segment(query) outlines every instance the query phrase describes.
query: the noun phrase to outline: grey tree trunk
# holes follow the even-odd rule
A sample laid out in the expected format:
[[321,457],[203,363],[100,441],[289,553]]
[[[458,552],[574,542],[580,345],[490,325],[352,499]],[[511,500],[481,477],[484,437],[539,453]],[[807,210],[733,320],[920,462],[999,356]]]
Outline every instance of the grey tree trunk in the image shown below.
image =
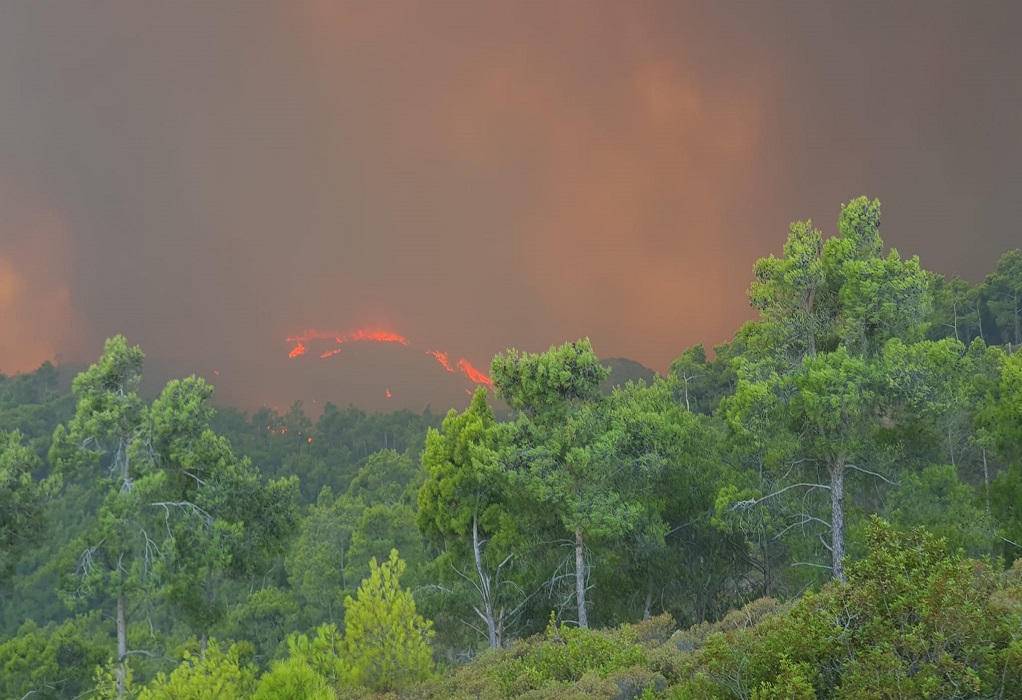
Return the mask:
[[482,601],[483,615],[487,627],[490,649],[498,649],[501,645],[501,630],[496,621],[493,610],[493,600],[490,577],[485,572],[481,551],[481,544],[478,537],[478,519],[477,514],[473,513],[473,550],[479,585],[479,589]]
[[844,457],[838,457],[830,467],[830,482],[832,509],[831,518],[831,541],[832,567],[834,578],[842,582],[846,581],[843,559],[845,555],[844,546],[843,481],[845,462]]
[[576,591],[578,614],[578,623],[581,628],[588,628],[588,622],[585,593],[586,588],[585,581],[585,568],[583,540],[583,536],[580,528],[576,528],[575,558],[576,576]]
[[651,619],[651,610],[653,587],[652,580],[651,578],[647,580],[647,591],[644,606],[643,620],[647,621]]

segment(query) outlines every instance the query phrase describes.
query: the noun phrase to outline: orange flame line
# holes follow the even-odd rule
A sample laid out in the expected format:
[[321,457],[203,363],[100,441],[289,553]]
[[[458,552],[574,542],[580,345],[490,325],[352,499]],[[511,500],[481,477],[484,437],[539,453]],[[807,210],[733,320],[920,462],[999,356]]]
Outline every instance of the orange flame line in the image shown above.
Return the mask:
[[[289,358],[293,359],[305,354],[308,348],[303,343],[316,340],[333,340],[337,343],[370,341],[381,342],[394,342],[409,346],[408,340],[398,334],[388,331],[369,329],[360,329],[347,333],[343,333],[332,331],[325,331],[318,329],[310,329],[300,334],[286,338],[288,342],[295,343],[295,347],[289,352]],[[320,354],[320,358],[324,359],[340,352],[340,348]]]
[[458,369],[462,371],[469,379],[478,384],[483,384],[490,388],[493,386],[491,378],[481,372],[465,359],[463,358],[458,361]]
[[449,372],[456,372],[455,368],[450,365],[448,357],[448,354],[440,351],[426,351],[427,354],[431,355]]
[[[339,345],[348,342],[359,342],[366,341],[399,343],[408,347],[411,343],[404,337],[394,332],[372,329],[359,329],[346,333],[342,333],[317,329],[309,329],[302,333],[286,338],[288,342],[295,343],[295,347],[289,352],[289,358],[295,358],[307,353],[305,342],[317,340],[333,340]],[[448,353],[427,349],[426,353],[433,356],[441,366],[449,372],[460,372],[474,383],[484,385],[492,389],[493,385],[491,378],[473,366],[468,360],[461,358],[455,367],[451,365]],[[320,354],[319,358],[324,359],[340,353],[342,348],[337,347]],[[386,393],[388,398],[392,396],[388,387]]]

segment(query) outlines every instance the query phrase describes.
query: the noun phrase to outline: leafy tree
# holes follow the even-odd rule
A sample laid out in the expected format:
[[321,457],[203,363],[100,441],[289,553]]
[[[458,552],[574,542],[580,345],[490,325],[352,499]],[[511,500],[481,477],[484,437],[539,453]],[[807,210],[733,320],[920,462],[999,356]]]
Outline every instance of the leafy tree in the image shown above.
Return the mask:
[[423,534],[443,552],[437,571],[450,586],[467,580],[475,594],[472,608],[485,627],[485,636],[491,649],[502,647],[506,627],[520,610],[521,591],[507,575],[515,556],[507,530],[510,525],[508,482],[499,462],[499,434],[492,410],[488,404],[486,387],[480,387],[475,393],[469,408],[460,414],[451,409],[439,430],[430,429],[421,461],[428,476],[418,493],[417,523]]
[[291,632],[302,627],[302,611],[292,596],[285,591],[275,587],[267,587],[253,592],[232,608],[218,627],[220,637],[250,642],[254,646],[257,661],[263,666],[270,660],[282,655],[285,640]]
[[579,625],[586,628],[589,624],[586,600],[587,580],[585,545],[587,537],[616,536],[630,529],[639,514],[639,508],[623,501],[612,487],[617,468],[600,437],[604,432],[600,406],[604,400],[598,390],[608,371],[597,359],[589,339],[552,348],[544,354],[519,353],[513,349],[493,359],[491,370],[497,395],[520,413],[512,443],[506,451],[512,485],[524,489],[533,500],[552,509],[564,527],[574,538],[574,563],[575,594]]
[[933,309],[929,332],[930,339],[952,338],[966,345],[976,338],[985,339],[983,323],[983,308],[980,288],[957,276],[947,279],[931,272],[930,278]]
[[204,647],[209,628],[224,615],[213,591],[218,581],[252,571],[258,556],[276,548],[293,527],[293,479],[264,486],[247,461],[235,458],[228,442],[208,429],[214,410],[207,404],[213,390],[205,381],[194,377],[169,382],[150,407],[136,394],[142,373],[142,353],[119,336],[108,341],[102,359],[75,379],[74,390],[80,401],[66,432],[58,427],[51,453],[56,464],[74,474],[90,474],[106,492],[96,525],[81,536],[74,573],[65,578],[65,591],[70,600],[108,596],[117,600],[118,678],[125,679],[130,598],[145,601],[160,581],[163,595],[177,606],[186,622],[201,633]]
[[785,355],[795,359],[816,354],[819,337],[828,335],[831,311],[823,301],[826,283],[824,263],[821,257],[823,245],[821,232],[812,227],[811,221],[792,223],[782,258],[769,257],[756,262],[754,269],[755,279],[749,290],[751,305],[759,310],[762,320],[777,330],[772,339]]
[[[1006,619],[989,603],[998,586],[995,574],[984,564],[949,553],[944,542],[920,530],[903,534],[876,518],[869,527],[865,558],[849,565],[847,583],[832,582],[819,593],[806,595],[785,614],[760,621],[757,625],[709,636],[696,655],[697,663],[677,694],[682,697],[703,696],[727,698],[752,697],[752,688],[770,698],[787,691],[794,697],[851,698],[1006,697],[1019,682],[1018,669],[1009,663],[1018,654],[1008,630],[1018,622]],[[715,689],[706,688],[705,679],[711,679]]]
[[701,343],[685,350],[680,357],[673,362],[670,369],[672,374],[676,379],[681,399],[687,411],[708,413],[709,401],[712,395],[711,363],[707,359],[706,352]]
[[1003,529],[1012,559],[1022,555],[1022,428],[1022,353],[1003,357],[997,400],[987,405],[983,418],[989,431],[992,442],[1007,461],[1007,469],[995,480],[991,501],[993,511]]
[[210,640],[202,658],[186,652],[182,661],[170,674],[161,673],[138,693],[138,700],[246,700],[252,696],[256,686],[256,672],[254,667],[244,659],[251,651],[251,646],[244,644],[233,645],[224,653],[214,639]]
[[[778,480],[776,490],[764,496],[734,501],[727,507],[731,510],[744,510],[761,504],[763,500],[794,490],[803,492],[824,491],[830,495],[829,520],[824,522],[810,511],[799,511],[794,515],[799,526],[815,523],[824,526],[830,535],[831,569],[835,578],[844,580],[843,561],[845,554],[844,486],[846,468],[858,468],[857,461],[869,455],[871,448],[870,434],[874,427],[872,407],[875,386],[874,369],[867,361],[852,357],[841,347],[835,352],[804,358],[797,373],[775,374],[765,380],[741,382],[737,395],[728,403],[728,416],[734,431],[749,431],[748,421],[760,421],[750,431],[764,430],[768,435],[762,435],[765,465],[780,476],[792,473],[812,475],[808,479],[785,483]],[[821,472],[825,478],[817,481],[813,476]]]
[[40,540],[43,530],[42,520],[44,489],[32,479],[32,471],[38,468],[39,460],[36,454],[23,444],[21,432],[15,430],[10,432],[0,431],[0,521],[0,584],[10,575],[17,557],[24,548]]
[[370,558],[381,558],[393,548],[402,547],[407,554],[408,577],[417,583],[421,566],[425,558],[422,538],[416,525],[416,515],[412,507],[402,504],[390,506],[383,504],[376,504],[363,508],[351,536],[351,546],[344,575],[347,582],[359,581],[370,573],[366,563]]
[[347,661],[345,654],[344,636],[333,623],[317,626],[315,636],[311,638],[303,634],[294,634],[288,638],[289,658],[303,663],[311,668],[333,686],[337,686],[347,679]]
[[956,468],[951,465],[931,465],[918,474],[909,473],[902,476],[898,488],[894,490],[889,499],[892,523],[901,529],[908,530],[923,527],[932,534],[945,540],[952,551],[963,550],[968,556],[984,556],[993,550],[993,525],[976,504],[975,493],[971,487],[959,481]]
[[121,335],[107,341],[100,361],[74,379],[73,389],[78,401],[76,412],[66,430],[59,425],[54,435],[51,460],[60,469],[78,473],[101,469],[94,477],[107,491],[95,527],[82,536],[74,574],[65,580],[65,591],[71,599],[110,596],[116,600],[117,659],[117,686],[120,694],[124,693],[126,677],[128,597],[150,587],[163,553],[146,511],[146,505],[160,485],[160,476],[154,473],[143,442],[147,425],[146,406],[136,392],[142,376],[143,352],[137,347],[129,347]]
[[399,454],[395,449],[384,449],[371,455],[352,481],[349,490],[349,495],[354,498],[359,498],[366,503],[389,505],[414,502],[414,497],[419,485],[420,470],[410,456]]
[[[632,528],[623,536],[602,544],[599,555],[604,565],[600,567],[601,610],[619,606],[618,620],[647,619],[668,609],[678,620],[693,617],[701,621],[707,608],[712,608],[728,574],[724,572],[733,555],[720,532],[710,526],[708,517],[722,478],[716,444],[720,437],[707,418],[691,414],[676,399],[678,389],[674,379],[654,382],[652,386],[630,384],[616,390],[607,405],[608,449],[620,473],[615,480],[615,490],[640,510]],[[676,597],[665,594],[674,590]]]
[[81,696],[90,689],[89,682],[96,666],[105,663],[110,654],[109,635],[104,633],[100,612],[94,612],[58,623],[53,622],[41,627],[31,620],[27,621],[19,628],[16,636],[0,644],[0,698],[40,697],[67,700]]
[[326,680],[301,659],[290,658],[285,660],[275,661],[271,669],[261,677],[255,694],[251,697],[255,700],[278,700],[284,698],[291,700],[335,700],[336,695]]
[[998,260],[995,273],[989,276],[984,283],[984,292],[995,322],[1001,331],[1003,342],[1012,344],[1016,347],[1022,345],[1022,251],[1017,249],[1003,254]]
[[283,553],[283,544],[294,533],[296,518],[295,498],[298,478],[282,479],[265,484],[249,460],[236,458],[228,441],[207,428],[212,411],[206,403],[213,390],[202,379],[191,378],[169,382],[149,411],[152,428],[150,447],[164,471],[163,499],[149,505],[163,509],[165,530],[170,533],[171,560],[166,569],[162,592],[174,603],[194,630],[200,634],[203,652],[211,628],[223,618],[224,610],[215,590],[226,581],[238,580],[257,571],[270,557]]
[[378,691],[397,690],[428,677],[432,668],[432,653],[429,642],[433,634],[430,623],[417,614],[414,599],[410,591],[401,587],[400,578],[405,569],[405,563],[398,558],[398,550],[392,550],[388,561],[379,566],[375,558],[371,560],[369,577],[363,581],[355,598],[346,597],[345,640],[346,654],[350,664],[348,682]]
[[354,582],[349,583],[346,573],[354,531],[365,506],[361,501],[342,494],[334,498],[330,487],[324,487],[315,503],[310,507],[308,516],[301,522],[298,535],[289,548],[285,561],[289,583],[303,605],[313,624],[324,622],[339,623],[342,619],[344,595],[354,587]]
[[824,491],[829,494],[829,517],[825,520],[810,510],[798,509],[790,527],[822,526],[830,533],[830,543],[820,540],[831,555],[831,572],[842,581],[845,550],[845,473],[849,468],[884,478],[879,472],[867,469],[865,462],[874,454],[879,379],[885,372],[881,350],[891,338],[919,339],[929,306],[927,279],[916,259],[902,261],[895,250],[882,257],[883,243],[879,235],[880,204],[862,197],[841,208],[838,237],[823,242],[809,223],[792,225],[783,259],[767,258],[756,263],[756,279],[749,292],[753,305],[761,310],[762,328],[756,343],[740,364],[737,394],[725,401],[723,411],[734,434],[761,468],[768,494],[741,498],[738,488],[730,488],[719,503],[725,511],[745,510],[793,490],[803,495]]

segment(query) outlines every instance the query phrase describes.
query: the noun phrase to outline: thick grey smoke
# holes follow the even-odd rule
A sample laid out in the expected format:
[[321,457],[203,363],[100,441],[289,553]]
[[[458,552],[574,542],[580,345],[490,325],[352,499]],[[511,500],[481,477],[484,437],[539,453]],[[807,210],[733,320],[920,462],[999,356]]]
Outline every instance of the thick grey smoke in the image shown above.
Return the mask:
[[123,332],[167,372],[205,374],[219,387],[221,399],[255,406],[305,398],[382,407],[383,383],[413,382],[398,348],[288,361],[286,337],[311,327],[385,327],[485,368],[491,355],[511,345],[532,350],[588,334],[602,356],[628,356],[661,370],[689,344],[723,342],[750,313],[744,294],[755,258],[780,250],[790,219],[810,217],[830,234],[841,202],[864,193],[885,203],[885,240],[932,269],[980,278],[1017,239],[1015,205],[1022,180],[1022,50],[1013,33],[1022,18],[1018,4],[860,3],[846,5],[604,2],[501,3],[193,2],[5,2],[0,12],[0,202],[16,201],[18,214],[0,215],[0,370],[28,369],[49,357],[92,361],[107,335]]

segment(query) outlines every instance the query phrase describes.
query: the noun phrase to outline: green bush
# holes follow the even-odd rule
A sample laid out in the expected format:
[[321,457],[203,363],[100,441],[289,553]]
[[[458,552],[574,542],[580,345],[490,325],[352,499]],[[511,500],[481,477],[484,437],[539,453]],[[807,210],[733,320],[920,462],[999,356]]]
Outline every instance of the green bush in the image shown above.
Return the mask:
[[581,628],[559,627],[551,620],[544,642],[537,644],[519,643],[509,648],[506,660],[495,669],[494,676],[497,683],[507,695],[512,696],[540,688],[550,683],[575,683],[588,673],[595,672],[601,677],[625,668],[645,665],[647,661],[645,649],[636,641],[635,631],[625,626],[616,631],[599,631]]

